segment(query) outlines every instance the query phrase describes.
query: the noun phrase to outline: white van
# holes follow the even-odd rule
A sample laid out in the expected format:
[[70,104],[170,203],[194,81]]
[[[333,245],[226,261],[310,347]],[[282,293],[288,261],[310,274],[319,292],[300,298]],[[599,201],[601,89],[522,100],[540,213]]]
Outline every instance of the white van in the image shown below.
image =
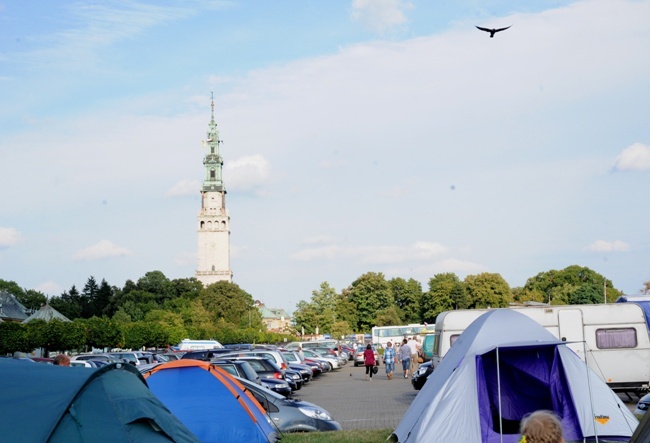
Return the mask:
[[216,340],[199,340],[183,339],[177,346],[178,350],[183,351],[205,350],[216,349],[220,349],[224,348],[221,343]]
[[[564,341],[596,373],[615,391],[647,391],[650,386],[650,338],[643,310],[639,305],[632,303],[605,304],[513,307],[509,308],[528,316],[543,326],[556,337]],[[436,367],[462,332],[475,320],[488,310],[485,309],[447,311],[438,315],[436,323],[432,365]]]

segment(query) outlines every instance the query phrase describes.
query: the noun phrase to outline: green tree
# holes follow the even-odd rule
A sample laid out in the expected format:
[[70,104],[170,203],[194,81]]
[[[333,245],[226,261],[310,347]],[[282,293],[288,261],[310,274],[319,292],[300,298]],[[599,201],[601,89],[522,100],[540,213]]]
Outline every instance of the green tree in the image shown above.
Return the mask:
[[94,294],[91,300],[91,310],[92,315],[100,317],[103,315],[110,315],[114,314],[110,311],[110,302],[113,296],[114,289],[107,283],[105,279],[102,279],[101,283]]
[[374,324],[378,311],[385,309],[392,305],[394,301],[389,285],[382,273],[369,272],[356,279],[352,284],[347,293],[348,300],[357,306],[358,322],[355,328],[359,331],[370,331]]
[[122,328],[120,324],[112,320],[105,317],[101,318],[97,317],[93,317],[84,321],[87,333],[87,345],[96,348],[112,348],[121,347],[124,341]]
[[338,321],[333,324],[331,333],[333,338],[338,339],[351,333],[352,330],[349,324],[345,321]]
[[[611,285],[611,281],[607,280],[601,275],[587,267],[583,267],[576,265],[572,265],[562,270],[552,270],[540,273],[533,277],[528,279],[524,287],[524,293],[530,300],[547,302],[555,305],[565,303],[574,304],[578,301],[590,303],[601,303],[606,299],[609,303],[614,302],[622,293]],[[574,293],[580,291],[579,295]]]
[[374,322],[375,326],[383,326],[400,325],[403,321],[403,314],[397,306],[394,305],[377,312],[377,315]]
[[87,281],[82,292],[80,297],[81,311],[81,317],[86,319],[91,317],[96,314],[94,311],[94,302],[97,296],[99,288],[94,277],[90,276]]
[[22,296],[17,297],[17,300],[26,308],[31,312],[35,312],[39,310],[41,306],[45,305],[47,302],[47,297],[42,293],[38,291],[30,289],[25,291]]
[[157,304],[161,304],[170,299],[174,298],[176,294],[175,287],[165,275],[160,271],[150,271],[138,280],[137,285],[138,289],[140,290],[154,295],[154,299]]
[[445,311],[457,309],[463,309],[468,307],[467,298],[464,285],[455,273],[443,273],[434,275],[429,281],[429,290],[422,296],[422,321],[433,324],[440,313]]
[[83,325],[79,322],[66,322],[55,319],[46,324],[42,331],[41,342],[38,346],[46,349],[46,356],[52,351],[66,351],[83,349],[86,337]]
[[75,285],[73,285],[69,292],[64,291],[59,297],[52,297],[49,301],[50,306],[66,317],[71,320],[81,318],[82,308],[81,297]]
[[335,308],[336,317],[337,321],[344,322],[348,324],[352,332],[354,332],[353,328],[356,328],[358,323],[358,314],[356,305],[350,301],[348,296],[349,290],[345,288],[337,297]]
[[16,282],[0,279],[0,292],[7,292],[13,295],[20,301],[20,297],[24,296],[24,291]]
[[[156,324],[162,327],[166,332],[165,340],[169,341],[165,345],[178,343],[185,338],[187,338],[187,332],[184,324],[182,315],[177,313],[163,310],[151,310],[145,317],[145,322],[152,324]],[[150,340],[155,342],[155,339]]]
[[10,322],[2,322],[0,325],[0,356],[2,356],[16,352],[31,352],[36,347],[27,330],[26,325]]
[[401,323],[392,323],[396,325],[404,323],[409,324],[421,322],[421,307],[420,305],[423,293],[421,283],[413,279],[407,281],[402,278],[392,278],[389,282],[394,301],[402,314]]
[[296,308],[293,314],[293,322],[297,330],[302,334],[303,327],[306,334],[314,334],[318,325],[318,313],[314,304],[302,300],[297,303]]
[[192,300],[197,299],[200,295],[203,288],[203,284],[198,280],[194,277],[190,277],[192,278],[177,279],[171,280],[171,285],[174,291],[175,297],[186,298]]
[[507,307],[512,300],[510,288],[507,282],[502,278],[500,274],[492,273],[482,273],[477,275],[470,275],[465,278],[465,282],[467,293],[471,302],[470,308],[494,308]]
[[200,299],[204,306],[213,316],[213,321],[217,322],[220,320],[238,327],[251,327],[255,329],[263,328],[260,314],[258,309],[254,307],[254,301],[251,295],[244,291],[236,284],[225,281],[220,281],[209,285],[201,292]]

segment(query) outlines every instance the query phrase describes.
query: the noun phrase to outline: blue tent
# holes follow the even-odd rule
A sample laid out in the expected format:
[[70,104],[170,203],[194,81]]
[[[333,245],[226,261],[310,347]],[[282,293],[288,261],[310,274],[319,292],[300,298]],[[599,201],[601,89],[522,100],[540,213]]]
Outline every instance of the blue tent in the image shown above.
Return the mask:
[[203,442],[214,442],[225,443],[230,442],[267,443],[276,441],[278,437],[264,411],[256,400],[229,374],[219,367],[203,361],[187,359],[183,359],[160,365],[144,374],[150,388],[165,405]]
[[518,442],[520,421],[529,413],[542,409],[554,411],[561,419],[566,441],[583,441],[597,438],[603,441],[628,441],[639,422],[613,391],[568,347],[531,318],[511,309],[494,309],[482,315],[463,332],[431,375],[410,406],[394,433],[400,443],[427,441],[501,443],[513,443]]
[[99,441],[144,442],[198,442],[197,438],[152,394],[139,372],[129,364],[112,364],[96,369],[55,366],[7,358],[0,358],[0,378],[2,385],[0,392],[0,402],[3,406],[0,416],[0,434],[2,441],[20,442],[62,442],[69,443]]

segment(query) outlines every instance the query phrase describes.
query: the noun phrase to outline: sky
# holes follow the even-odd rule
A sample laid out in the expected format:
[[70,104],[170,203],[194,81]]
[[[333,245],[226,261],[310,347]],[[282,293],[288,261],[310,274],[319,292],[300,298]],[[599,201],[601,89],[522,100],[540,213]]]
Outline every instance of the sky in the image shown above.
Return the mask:
[[[291,310],[326,282],[339,292],[367,271],[421,281],[424,291],[435,274],[453,272],[461,278],[483,272],[498,273],[514,288],[541,272],[577,265],[594,269],[626,294],[638,294],[650,275],[650,1],[625,0],[555,1],[466,0],[176,1],[0,1],[0,278],[55,297],[74,285],[81,289],[90,276],[119,287],[157,269],[171,279],[193,277],[197,266],[197,222],[211,95],[214,99],[231,227],[231,266],[235,283],[266,306]],[[492,37],[474,26],[508,29]]]

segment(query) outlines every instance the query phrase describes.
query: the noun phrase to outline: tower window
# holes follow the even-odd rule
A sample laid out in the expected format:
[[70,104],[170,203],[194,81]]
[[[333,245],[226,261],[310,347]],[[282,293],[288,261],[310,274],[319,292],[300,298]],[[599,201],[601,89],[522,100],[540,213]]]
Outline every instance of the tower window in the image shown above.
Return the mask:
[[213,179],[215,178],[215,172],[216,171],[212,170],[210,172],[210,178]]

